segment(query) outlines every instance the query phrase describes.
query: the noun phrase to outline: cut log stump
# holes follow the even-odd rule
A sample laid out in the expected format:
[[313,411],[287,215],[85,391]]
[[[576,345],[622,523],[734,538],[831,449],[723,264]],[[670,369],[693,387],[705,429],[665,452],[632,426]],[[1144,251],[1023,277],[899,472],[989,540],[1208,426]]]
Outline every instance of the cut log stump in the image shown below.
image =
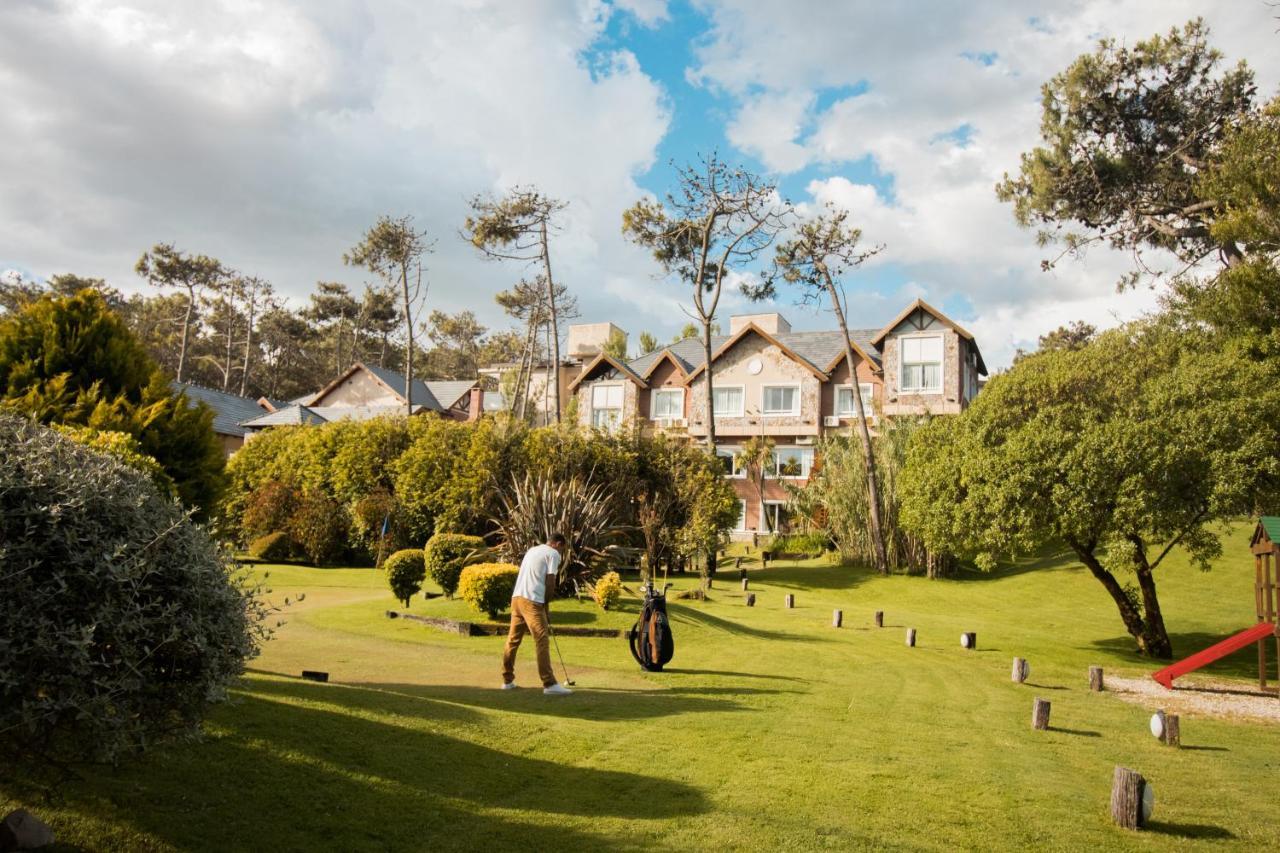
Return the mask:
[[756,601],[756,595],[753,593],[748,593],[746,596],[746,606],[753,607]]
[[1178,715],[1165,714],[1165,730],[1162,738],[1162,742],[1175,748],[1180,747],[1180,724]]
[[794,594],[786,594],[784,600],[784,604],[785,608],[789,609],[793,609],[795,605],[794,604],[795,599]]
[[908,647],[914,647],[916,644],[916,629],[912,628],[907,629],[905,642]]
[[1144,826],[1149,819],[1154,805],[1154,793],[1142,775],[1128,768],[1115,766],[1110,804],[1113,821],[1122,827],[1135,830]]
[[1089,686],[1091,691],[1096,692],[1100,692],[1104,690],[1104,680],[1102,667],[1098,666],[1089,666]]
[[1029,663],[1024,659],[1016,656],[1013,660],[1011,677],[1013,682],[1017,683],[1021,683],[1025,682],[1029,674]]
[[328,672],[322,671],[302,670],[301,677],[306,680],[325,683],[328,682],[329,676]]
[[1049,727],[1049,722],[1051,706],[1050,701],[1036,697],[1033,702],[1033,710],[1032,723],[1033,729],[1040,730],[1047,730]]
[[961,646],[966,649],[973,650],[976,648],[976,633],[972,632],[966,632],[961,634]]
[[749,579],[746,577],[741,577],[741,586],[743,591],[747,591],[749,586]]
[[884,615],[883,611],[876,611],[874,615],[874,623],[877,628],[882,628]]
[[840,628],[842,624],[842,611],[838,609],[833,611],[832,624],[833,628]]

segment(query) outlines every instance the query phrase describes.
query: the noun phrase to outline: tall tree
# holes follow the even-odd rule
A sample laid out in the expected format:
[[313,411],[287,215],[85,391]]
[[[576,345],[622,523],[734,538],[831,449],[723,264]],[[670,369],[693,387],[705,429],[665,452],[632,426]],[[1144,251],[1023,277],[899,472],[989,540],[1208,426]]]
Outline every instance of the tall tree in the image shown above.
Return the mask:
[[467,310],[451,315],[437,310],[430,313],[428,320],[428,335],[434,346],[428,357],[429,368],[440,378],[470,379],[478,376],[480,347],[487,329],[479,323],[472,311]]
[[653,334],[647,331],[642,331],[639,336],[638,340],[639,352],[640,356],[646,355],[656,351],[659,346],[657,339]]
[[356,357],[354,353],[354,334],[352,348],[344,359],[343,341],[360,311],[360,305],[351,295],[346,285],[339,282],[319,281],[310,297],[310,303],[305,312],[306,317],[313,322],[327,328],[332,333],[333,369],[335,375],[345,370]]
[[225,392],[229,389],[236,364],[234,349],[237,337],[246,320],[240,311],[240,304],[245,294],[240,277],[231,273],[203,298],[206,307],[205,320],[213,333],[213,340],[209,341],[211,351],[202,355],[201,359],[210,364],[219,377],[221,390]]
[[463,236],[488,258],[522,261],[540,267],[539,277],[544,285],[550,330],[548,337],[551,361],[551,376],[555,398],[554,408],[556,423],[561,419],[561,404],[559,331],[562,317],[558,307],[559,292],[552,271],[550,236],[557,230],[557,217],[567,207],[566,203],[544,195],[534,188],[516,187],[499,199],[477,196],[471,200],[472,215],[465,220]]
[[270,310],[278,305],[274,297],[274,292],[271,284],[255,276],[245,276],[240,281],[240,291],[242,295],[244,312],[246,319],[245,334],[239,394],[245,397],[249,384],[252,355],[255,351],[255,322],[262,310]]
[[162,288],[180,288],[186,291],[187,298],[181,324],[181,341],[176,372],[178,381],[184,381],[191,330],[195,316],[197,298],[205,289],[218,287],[229,274],[220,261],[204,255],[190,255],[176,249],[172,244],[160,243],[142,255],[135,267],[136,272],[154,286]]
[[[846,312],[847,302],[841,281],[844,275],[882,250],[883,246],[860,248],[861,231],[848,222],[848,212],[828,207],[825,213],[800,223],[792,237],[777,247],[775,258],[776,275],[788,283],[800,287],[803,300],[818,303],[825,297],[840,329],[857,419],[857,432],[862,448],[868,488],[869,515],[877,572],[888,574],[889,565],[874,452],[857,375],[857,366],[862,357],[856,355],[849,333]],[[774,275],[763,277],[761,285],[750,290],[749,296],[763,298],[774,293]]]
[[625,361],[627,358],[627,338],[625,333],[615,328],[610,334],[606,342],[603,347],[603,352],[618,361]]
[[714,153],[696,164],[676,168],[677,188],[666,194],[665,203],[650,199],[641,200],[623,213],[623,232],[630,240],[649,249],[663,269],[691,289],[693,318],[701,323],[705,358],[707,429],[707,447],[714,449],[715,437],[713,370],[711,341],[713,325],[726,276],[756,260],[785,226],[792,207],[778,197],[776,183],[742,168],[724,163]]
[[432,244],[427,240],[425,231],[417,231],[410,215],[395,219],[383,215],[364,236],[361,242],[344,255],[345,264],[366,267],[389,284],[398,286],[402,297],[402,310],[406,333],[405,362],[407,413],[412,416],[413,408],[412,384],[414,377],[414,318],[415,304],[424,296],[422,289],[424,256],[432,250]]
[[387,288],[375,288],[367,284],[361,303],[357,321],[357,327],[361,334],[372,334],[378,341],[378,367],[387,367],[389,337],[399,325],[399,312],[395,303],[396,299],[394,291]]
[[[1206,192],[1198,177],[1214,162],[1226,133],[1253,113],[1254,76],[1244,63],[1220,71],[1221,54],[1208,45],[1208,29],[1199,18],[1172,32],[1126,47],[1111,40],[1102,41],[1095,52],[1082,56],[1043,87],[1042,138],[1045,144],[1022,156],[1019,176],[1005,178],[995,189],[1000,200],[1013,203],[1016,220],[1023,226],[1042,225],[1041,242],[1060,238],[1065,244],[1064,255],[1098,242],[1134,252],[1139,268],[1120,283],[1135,283],[1149,269],[1141,257],[1144,249],[1168,250],[1189,267],[1216,253],[1228,266],[1244,259],[1240,242],[1212,232],[1212,224],[1224,209],[1224,200]],[[1061,257],[1043,262],[1048,269]]]

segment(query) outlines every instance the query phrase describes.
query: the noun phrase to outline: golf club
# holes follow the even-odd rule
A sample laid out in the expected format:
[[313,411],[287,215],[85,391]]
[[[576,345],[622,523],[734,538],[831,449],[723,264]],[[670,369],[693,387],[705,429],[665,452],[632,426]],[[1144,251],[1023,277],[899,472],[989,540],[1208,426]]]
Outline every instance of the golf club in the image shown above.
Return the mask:
[[557,652],[565,678],[565,684],[571,687],[576,686],[576,682],[570,678],[565,665],[563,657],[558,645],[558,641],[550,622],[548,622],[548,630],[551,636]]

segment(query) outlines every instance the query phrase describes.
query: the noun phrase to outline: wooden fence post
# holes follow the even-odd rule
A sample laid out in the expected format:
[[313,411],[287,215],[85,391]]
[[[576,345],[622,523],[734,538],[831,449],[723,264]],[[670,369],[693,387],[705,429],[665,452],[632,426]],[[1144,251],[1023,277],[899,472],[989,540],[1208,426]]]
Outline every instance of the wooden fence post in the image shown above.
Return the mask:
[[874,617],[875,626],[878,628],[882,628],[884,615],[883,611],[876,611]]
[[1040,730],[1047,730],[1049,726],[1049,721],[1051,706],[1050,701],[1036,697],[1033,702],[1033,712],[1032,723],[1033,729]]
[[1104,690],[1104,679],[1102,666],[1089,666],[1089,682],[1090,690],[1094,692],[1100,692]]
[[785,608],[790,609],[794,608],[794,594],[787,594],[784,599],[785,605],[784,603]]
[[912,628],[908,628],[906,634],[906,638],[905,642],[908,647],[914,647],[916,644],[916,629]]
[[756,601],[756,597],[754,593],[748,593],[746,597],[746,606],[753,607]]
[[1113,780],[1110,803],[1112,818],[1117,824],[1125,828],[1135,830],[1141,828],[1148,820],[1154,804],[1154,795],[1144,778],[1138,772],[1116,765]]
[[1018,657],[1013,658],[1012,673],[1012,681],[1016,683],[1024,683],[1029,674],[1029,666],[1026,660]]
[[838,609],[833,611],[832,623],[832,627],[836,628],[840,628],[842,624],[842,611]]
[[961,637],[961,646],[966,649],[972,650],[976,648],[976,633],[972,632],[964,632]]
[[749,580],[747,577],[742,577],[741,581],[742,590],[747,592],[749,584]]

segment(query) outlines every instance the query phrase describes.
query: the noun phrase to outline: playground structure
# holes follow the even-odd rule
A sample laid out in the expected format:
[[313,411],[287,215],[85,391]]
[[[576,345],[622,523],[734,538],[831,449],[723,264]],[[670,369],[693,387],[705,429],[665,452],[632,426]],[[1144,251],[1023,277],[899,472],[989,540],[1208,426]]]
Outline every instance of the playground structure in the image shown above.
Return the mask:
[[[1267,649],[1268,641],[1274,637],[1276,645],[1276,659],[1280,665],[1280,626],[1278,622],[1277,587],[1280,582],[1280,517],[1262,515],[1251,540],[1251,551],[1255,559],[1255,597],[1257,624],[1187,658],[1155,672],[1152,677],[1165,688],[1172,689],[1174,679],[1202,667],[1253,643],[1257,644],[1260,689],[1266,690],[1268,672]],[[1276,694],[1280,697],[1280,673]]]

